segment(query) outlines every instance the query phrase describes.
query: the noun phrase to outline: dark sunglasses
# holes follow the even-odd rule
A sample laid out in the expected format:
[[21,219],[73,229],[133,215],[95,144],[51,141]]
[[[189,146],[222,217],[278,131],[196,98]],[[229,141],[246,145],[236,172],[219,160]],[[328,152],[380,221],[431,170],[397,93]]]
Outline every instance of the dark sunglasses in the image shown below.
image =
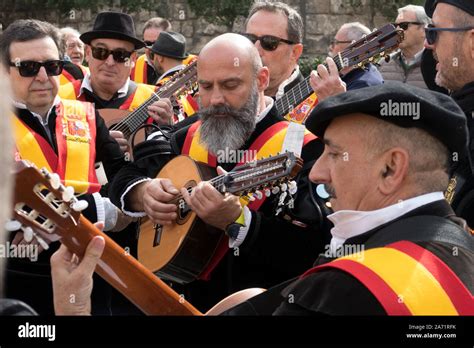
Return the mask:
[[105,60],[112,54],[114,60],[118,63],[123,63],[129,60],[134,51],[130,52],[123,49],[119,49],[111,50],[101,47],[97,47],[91,46],[92,56],[96,59],[101,60]]
[[58,60],[51,60],[44,62],[28,61],[10,62],[10,66],[18,68],[19,72],[22,77],[33,77],[38,74],[41,67],[44,67],[48,76],[57,76],[61,74],[64,66],[64,61]]
[[260,44],[263,49],[268,51],[272,51],[276,50],[280,43],[281,42],[283,42],[290,45],[296,44],[296,43],[289,40],[283,39],[275,36],[269,35],[257,36],[252,34],[246,33],[242,33],[242,35],[248,38],[251,42],[255,44],[259,39],[260,43]]
[[395,27],[399,27],[404,30],[407,30],[410,24],[417,25],[421,25],[424,23],[416,22],[401,22],[399,23],[392,23]]
[[425,34],[427,42],[429,45],[433,45],[437,40],[438,36],[438,32],[443,31],[455,32],[468,31],[474,29],[474,26],[464,27],[444,28],[438,28],[433,26],[435,25],[429,24],[425,29]]
[[154,43],[154,41],[144,41],[144,42],[148,48],[149,47],[152,46]]

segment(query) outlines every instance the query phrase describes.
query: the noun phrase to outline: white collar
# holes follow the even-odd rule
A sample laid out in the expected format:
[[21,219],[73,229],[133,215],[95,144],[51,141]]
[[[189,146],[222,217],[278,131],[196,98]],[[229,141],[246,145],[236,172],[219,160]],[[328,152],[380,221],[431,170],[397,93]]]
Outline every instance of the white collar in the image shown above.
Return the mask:
[[170,69],[161,75],[157,80],[157,82],[158,82],[169,74],[176,71],[183,69],[186,66],[182,64],[179,65],[174,67]]
[[45,119],[40,115],[34,112],[33,112],[27,108],[26,104],[13,100],[13,104],[16,108],[28,110],[34,117],[38,118],[40,122],[43,126],[47,126],[48,122],[48,120],[53,110],[61,101],[60,97],[56,96],[51,107],[46,115]]
[[265,96],[264,97],[265,105],[266,105],[265,109],[261,111],[257,117],[257,122],[255,123],[259,123],[263,118],[267,116],[267,115],[273,107],[274,103],[274,101],[271,97]]
[[275,96],[276,101],[277,100],[281,98],[284,94],[285,93],[284,88],[289,84],[295,80],[298,76],[300,72],[299,66],[297,64],[295,68],[295,69],[288,79],[284,81],[279,85],[278,90]]
[[[78,97],[82,95],[84,89],[85,89],[93,93],[94,93],[91,83],[90,78],[90,72],[88,72],[84,78],[81,85],[79,95]],[[118,99],[126,96],[129,88],[130,82],[130,78],[127,78],[127,79],[124,85],[117,91],[118,95]]]
[[348,239],[362,234],[397,218],[419,207],[430,203],[436,201],[445,199],[443,193],[439,191],[421,195],[408,199],[381,209],[370,211],[364,211],[342,210],[327,216],[334,226],[331,230],[332,237],[329,250],[333,253]]

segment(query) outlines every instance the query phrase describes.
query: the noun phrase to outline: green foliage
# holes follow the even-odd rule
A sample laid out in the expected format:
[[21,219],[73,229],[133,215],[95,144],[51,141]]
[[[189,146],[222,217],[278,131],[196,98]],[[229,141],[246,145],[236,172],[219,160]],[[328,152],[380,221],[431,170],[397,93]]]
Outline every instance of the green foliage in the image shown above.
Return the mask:
[[90,9],[94,11],[101,7],[112,7],[117,6],[124,12],[132,12],[140,10],[154,10],[158,7],[156,1],[144,0],[118,0],[120,1],[112,0],[64,0],[60,1],[54,0],[46,0],[46,7],[48,8],[57,9],[63,13],[69,13],[73,9],[79,10],[86,9]]
[[224,25],[231,27],[236,17],[240,15],[247,16],[250,5],[253,1],[251,0],[187,0],[188,3],[192,11],[198,16],[202,16],[208,22],[220,25]]
[[315,70],[318,65],[324,62],[325,58],[326,57],[317,56],[315,57],[301,57],[299,61],[299,63],[300,71],[304,77],[309,76],[310,72],[313,70]]

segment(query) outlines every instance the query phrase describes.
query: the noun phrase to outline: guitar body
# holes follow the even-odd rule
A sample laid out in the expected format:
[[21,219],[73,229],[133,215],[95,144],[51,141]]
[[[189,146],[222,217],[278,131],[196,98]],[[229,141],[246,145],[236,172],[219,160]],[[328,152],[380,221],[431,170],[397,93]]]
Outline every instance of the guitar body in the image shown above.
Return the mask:
[[[178,218],[172,226],[155,227],[149,219],[144,220],[141,225],[138,243],[138,259],[144,266],[160,277],[184,284],[195,280],[207,266],[221,240],[224,236],[223,231],[205,224],[193,211],[188,211],[178,208]],[[170,179],[175,187],[179,189],[183,187],[189,188],[197,185],[200,181],[208,180],[216,175],[215,169],[204,164],[196,162],[187,156],[178,156],[167,163],[156,177]]]

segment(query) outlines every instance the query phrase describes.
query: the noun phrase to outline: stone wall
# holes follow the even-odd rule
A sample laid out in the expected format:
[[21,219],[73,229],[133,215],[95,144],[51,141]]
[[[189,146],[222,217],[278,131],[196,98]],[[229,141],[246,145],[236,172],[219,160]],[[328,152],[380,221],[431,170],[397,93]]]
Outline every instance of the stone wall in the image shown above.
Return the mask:
[[[305,56],[326,55],[329,43],[340,26],[345,22],[359,21],[371,28],[378,27],[389,21],[378,14],[374,14],[369,4],[371,0],[287,0],[286,2],[299,11],[303,18],[305,25],[304,38]],[[196,16],[190,9],[186,0],[149,0],[156,4],[155,11],[141,11],[137,13],[130,13],[134,18],[138,35],[141,36],[144,24],[147,19],[156,16],[166,17],[171,21],[173,30],[181,32],[187,39],[188,52],[197,53],[212,38],[218,35],[229,31],[238,32],[243,30],[245,18],[240,16],[236,18],[232,27],[212,24]],[[57,26],[71,26],[83,32],[91,29],[96,13],[92,13],[90,9],[63,14],[25,6],[17,6],[11,7],[11,1],[0,0],[0,21],[3,25],[7,25],[14,20],[20,18],[36,18],[49,21]],[[102,8],[102,10],[109,10],[112,8]]]

